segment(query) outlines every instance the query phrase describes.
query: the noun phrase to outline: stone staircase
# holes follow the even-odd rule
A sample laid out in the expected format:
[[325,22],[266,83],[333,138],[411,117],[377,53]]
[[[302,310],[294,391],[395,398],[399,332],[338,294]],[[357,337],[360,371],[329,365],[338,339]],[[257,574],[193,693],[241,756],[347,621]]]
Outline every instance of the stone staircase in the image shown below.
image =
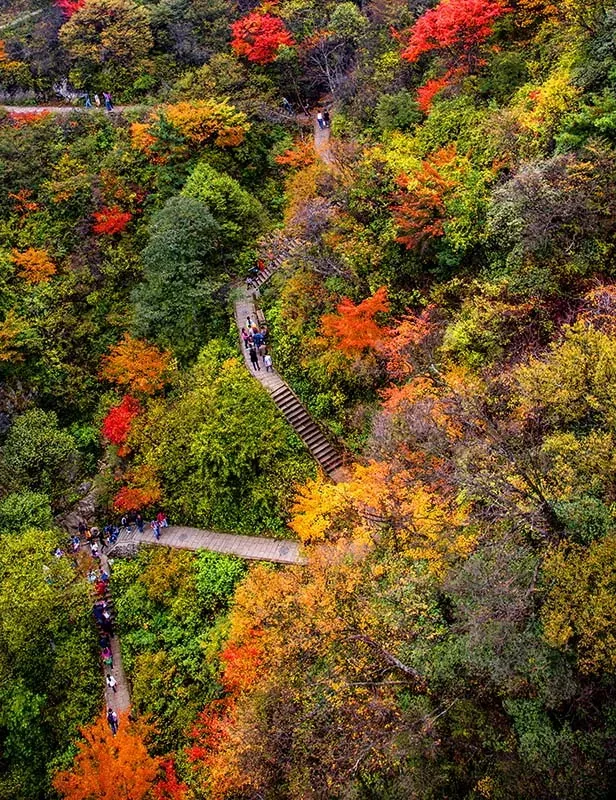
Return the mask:
[[270,393],[272,398],[289,423],[305,444],[311,454],[327,475],[331,476],[343,466],[343,458],[340,452],[329,441],[322,430],[314,421],[296,396],[286,384],[284,383]]
[[305,242],[299,238],[291,237],[291,238],[279,233],[276,233],[262,239],[259,246],[260,257],[265,265],[265,269],[257,274],[252,278],[253,287],[257,289],[267,282],[273,273],[279,269],[289,258],[305,246]]

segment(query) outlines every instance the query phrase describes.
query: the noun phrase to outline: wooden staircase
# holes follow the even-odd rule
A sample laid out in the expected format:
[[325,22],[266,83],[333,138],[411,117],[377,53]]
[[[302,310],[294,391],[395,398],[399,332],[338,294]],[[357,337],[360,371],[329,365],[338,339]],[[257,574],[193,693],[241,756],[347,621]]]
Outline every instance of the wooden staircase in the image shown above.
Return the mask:
[[296,396],[287,385],[283,384],[270,393],[272,398],[285,417],[288,422],[305,444],[311,454],[327,475],[331,475],[343,465],[343,458],[341,454],[329,441],[322,430],[314,421]]

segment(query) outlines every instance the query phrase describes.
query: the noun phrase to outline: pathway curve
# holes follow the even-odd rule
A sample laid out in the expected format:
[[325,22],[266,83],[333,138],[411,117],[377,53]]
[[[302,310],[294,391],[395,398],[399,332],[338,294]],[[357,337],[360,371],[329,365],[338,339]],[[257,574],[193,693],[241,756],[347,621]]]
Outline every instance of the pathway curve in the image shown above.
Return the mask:
[[217,532],[182,526],[171,526],[162,530],[160,539],[156,540],[150,527],[140,534],[137,529],[122,532],[116,543],[110,550],[108,555],[144,543],[181,549],[194,550],[206,549],[215,552],[237,556],[244,559],[266,561],[284,564],[304,564],[308,562],[300,553],[300,543],[296,541]]

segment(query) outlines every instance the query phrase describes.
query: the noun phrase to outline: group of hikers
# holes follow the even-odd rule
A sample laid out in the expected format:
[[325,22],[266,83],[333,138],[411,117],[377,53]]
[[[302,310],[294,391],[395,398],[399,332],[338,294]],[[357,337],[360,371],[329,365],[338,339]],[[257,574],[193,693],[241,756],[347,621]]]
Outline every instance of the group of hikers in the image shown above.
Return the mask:
[[329,128],[330,126],[330,115],[329,110],[325,109],[317,113],[317,121],[320,129]]
[[248,316],[246,322],[246,327],[241,327],[241,337],[245,348],[248,352],[249,358],[253,368],[256,371],[261,371],[261,362],[267,372],[273,371],[272,357],[269,353],[267,344],[268,336],[268,327],[264,324],[260,326]]
[[[104,106],[107,111],[111,111],[114,107],[111,95],[109,92],[103,92],[102,94]],[[91,108],[93,107],[89,92],[86,92],[83,96],[85,108]],[[98,93],[95,93],[93,97],[95,106],[99,108],[102,106],[101,99]]]

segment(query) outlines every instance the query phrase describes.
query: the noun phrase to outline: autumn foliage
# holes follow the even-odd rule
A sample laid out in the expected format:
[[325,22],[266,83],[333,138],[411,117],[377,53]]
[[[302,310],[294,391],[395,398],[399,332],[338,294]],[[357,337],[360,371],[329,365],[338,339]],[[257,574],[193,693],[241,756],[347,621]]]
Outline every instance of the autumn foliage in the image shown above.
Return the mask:
[[483,42],[492,34],[495,20],[510,10],[504,3],[497,0],[443,0],[434,8],[429,10],[419,18],[410,31],[410,37],[407,45],[401,54],[402,58],[414,63],[422,54],[435,51],[442,51],[453,56],[461,61],[471,62],[476,52],[477,46]]
[[54,787],[64,800],[144,800],[150,794],[159,770],[159,759],[149,756],[144,740],[147,731],[144,727],[129,723],[125,715],[121,715],[118,733],[113,736],[104,714],[90,726],[82,730],[83,740],[77,744],[78,752],[71,770],[58,773],[54,780]]
[[181,132],[190,143],[201,145],[211,141],[218,147],[234,147],[242,143],[250,126],[244,113],[237,110],[226,101],[202,100],[187,102],[182,102],[166,106],[164,111],[167,121]]
[[46,250],[30,248],[22,252],[15,249],[12,252],[12,259],[14,263],[19,269],[18,275],[28,283],[33,284],[37,284],[47,282],[56,272],[56,267]]
[[85,0],[55,0],[55,4],[63,13],[66,18],[69,18],[81,8],[82,8],[85,3]]
[[131,213],[122,211],[120,206],[104,207],[101,210],[94,212],[95,223],[92,228],[94,232],[101,235],[112,235],[122,232],[130,221],[132,217]]
[[101,377],[118,386],[125,387],[134,391],[149,395],[161,390],[165,384],[171,361],[170,354],[142,340],[136,339],[127,333],[119,343],[111,348],[110,354],[103,358]]
[[157,478],[152,469],[146,466],[141,466],[128,472],[125,477],[128,484],[120,489],[114,497],[112,504],[115,510],[121,513],[143,509],[156,505],[160,501],[162,494]]
[[102,424],[101,431],[103,435],[110,443],[120,446],[125,443],[131,428],[131,424],[140,411],[140,404],[138,400],[129,395],[125,395],[120,403],[109,410]]
[[375,294],[356,305],[349,298],[345,298],[339,303],[335,314],[327,314],[322,317],[322,330],[325,336],[333,338],[336,342],[335,348],[348,355],[356,354],[368,349],[374,349],[384,337],[384,330],[375,320],[375,316],[379,313],[386,313],[389,309],[387,298],[387,291],[385,287],[380,287]]
[[280,48],[284,46],[292,47],[295,43],[291,34],[287,29],[282,19],[274,15],[257,10],[248,14],[232,24],[231,28],[233,37],[231,45],[237,55],[244,56],[250,61],[261,64],[266,64],[274,61]]
[[456,183],[444,174],[444,169],[452,163],[455,157],[455,148],[444,148],[421,162],[420,168],[411,176],[400,175],[396,181],[403,191],[398,192],[392,209],[393,215],[400,232],[396,239],[410,249],[423,245],[433,238],[443,236],[445,216],[445,198]]

